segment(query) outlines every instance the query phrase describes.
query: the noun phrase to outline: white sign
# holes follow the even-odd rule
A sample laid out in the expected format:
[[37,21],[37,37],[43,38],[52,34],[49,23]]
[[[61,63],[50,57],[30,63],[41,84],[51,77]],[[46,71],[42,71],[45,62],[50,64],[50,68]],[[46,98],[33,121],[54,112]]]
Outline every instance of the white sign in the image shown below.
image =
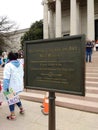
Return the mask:
[[14,97],[7,100],[8,104],[10,105],[18,103],[20,100],[18,95],[15,95]]

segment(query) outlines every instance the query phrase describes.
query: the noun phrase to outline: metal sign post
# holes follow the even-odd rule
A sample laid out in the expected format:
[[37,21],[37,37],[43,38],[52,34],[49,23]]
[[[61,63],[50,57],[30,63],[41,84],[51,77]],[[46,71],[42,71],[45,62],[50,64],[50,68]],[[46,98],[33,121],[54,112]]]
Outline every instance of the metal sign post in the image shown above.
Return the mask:
[[49,92],[49,130],[55,130],[55,92]]

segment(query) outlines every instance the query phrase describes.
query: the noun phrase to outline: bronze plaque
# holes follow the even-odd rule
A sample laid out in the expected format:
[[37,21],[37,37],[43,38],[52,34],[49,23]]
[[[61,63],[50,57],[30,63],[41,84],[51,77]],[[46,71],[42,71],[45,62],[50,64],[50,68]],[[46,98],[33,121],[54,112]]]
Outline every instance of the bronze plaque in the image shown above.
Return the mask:
[[84,35],[80,35],[78,36],[72,36],[64,38],[60,38],[44,40],[37,40],[26,42],[24,43],[25,59],[25,87],[28,88],[32,89],[50,91],[59,92],[72,94],[79,95],[85,95],[85,37]]

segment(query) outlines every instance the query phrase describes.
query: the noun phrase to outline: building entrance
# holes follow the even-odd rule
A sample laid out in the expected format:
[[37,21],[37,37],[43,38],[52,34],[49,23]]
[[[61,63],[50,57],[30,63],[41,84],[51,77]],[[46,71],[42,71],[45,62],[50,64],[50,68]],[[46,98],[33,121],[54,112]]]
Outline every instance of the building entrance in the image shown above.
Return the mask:
[[98,19],[96,20],[95,21],[95,40],[98,40]]

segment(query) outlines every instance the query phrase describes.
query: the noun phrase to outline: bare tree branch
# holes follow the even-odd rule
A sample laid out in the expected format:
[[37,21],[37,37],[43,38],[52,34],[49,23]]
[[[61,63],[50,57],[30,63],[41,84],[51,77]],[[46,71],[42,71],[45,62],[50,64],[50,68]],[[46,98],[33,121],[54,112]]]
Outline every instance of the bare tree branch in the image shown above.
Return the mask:
[[17,30],[17,26],[16,26],[15,22],[9,20],[7,16],[1,16],[0,19],[0,49],[6,47],[4,46],[9,47],[11,47],[4,41],[7,41],[7,39],[10,40],[10,38],[9,38],[11,34],[9,32],[13,30],[16,32],[18,32],[14,30]]

